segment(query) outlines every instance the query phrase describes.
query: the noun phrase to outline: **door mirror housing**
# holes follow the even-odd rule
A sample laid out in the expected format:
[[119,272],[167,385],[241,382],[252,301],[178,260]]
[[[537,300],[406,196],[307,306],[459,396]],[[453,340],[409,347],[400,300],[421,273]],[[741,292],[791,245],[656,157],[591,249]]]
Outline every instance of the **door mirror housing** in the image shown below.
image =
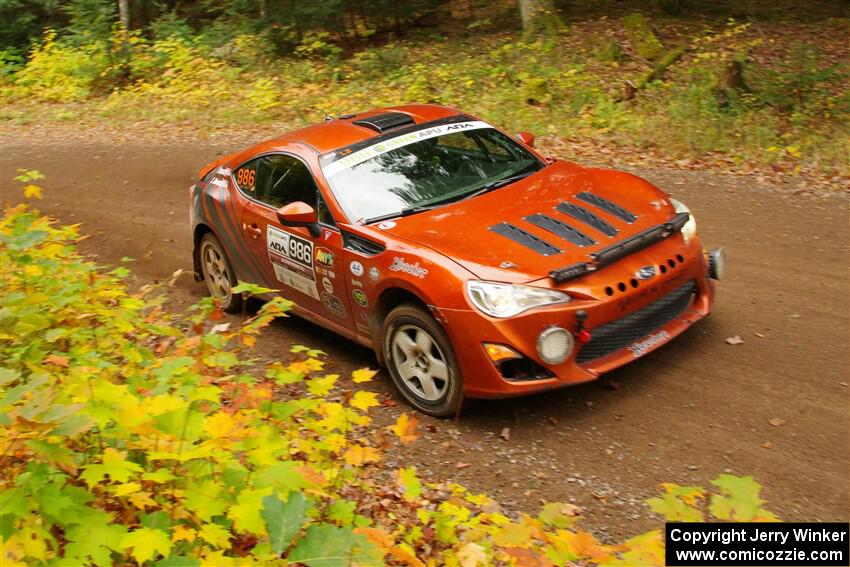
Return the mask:
[[516,137],[519,141],[528,146],[533,148],[535,143],[535,139],[536,139],[535,135],[529,132],[524,131],[516,133]]
[[321,233],[316,210],[311,206],[306,203],[300,201],[296,201],[280,207],[277,211],[277,216],[280,223],[285,226],[300,227],[305,227],[313,237],[318,237]]

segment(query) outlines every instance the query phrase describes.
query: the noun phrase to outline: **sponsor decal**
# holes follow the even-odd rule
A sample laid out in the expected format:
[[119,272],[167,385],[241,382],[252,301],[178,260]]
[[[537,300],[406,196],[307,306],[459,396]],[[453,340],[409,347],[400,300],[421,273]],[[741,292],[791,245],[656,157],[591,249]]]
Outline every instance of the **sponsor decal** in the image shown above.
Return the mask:
[[350,266],[351,273],[358,277],[363,275],[364,271],[363,265],[359,262],[353,261]]
[[649,265],[642,267],[635,272],[635,277],[640,280],[645,280],[650,278],[656,275],[656,270],[655,266]]
[[323,288],[327,293],[332,294],[334,289],[333,287],[333,283],[332,282],[328,277],[324,276],[321,281],[322,283]]
[[226,177],[231,175],[231,169],[228,168],[224,166],[220,166],[217,171],[217,175],[221,175]]
[[627,348],[631,351],[635,358],[639,357],[645,354],[653,347],[665,341],[670,338],[670,334],[666,331],[660,331],[640,341],[636,342]]
[[334,254],[330,251],[325,248],[317,247],[315,250],[315,255],[316,263],[323,266],[328,267],[333,267],[335,258]]
[[256,175],[256,170],[248,169],[244,167],[237,171],[237,175],[236,177],[238,185],[243,188],[253,192],[255,187]]
[[335,279],[336,275],[334,271],[324,268],[320,266],[316,266],[314,271],[320,275],[325,276],[333,280]]
[[351,281],[351,283],[353,286],[362,288],[363,286],[362,282],[358,280],[356,280],[352,278]]
[[356,325],[357,330],[367,335],[371,333],[369,326],[363,323],[362,323],[357,322]]
[[340,298],[329,293],[321,293],[321,300],[324,307],[330,312],[340,317],[345,317],[345,310],[343,302]]
[[518,266],[513,262],[511,261],[504,261],[500,263],[499,267],[504,269],[515,268]]
[[388,230],[394,228],[397,224],[393,221],[385,221],[378,224],[378,228],[384,230]]
[[332,234],[330,230],[324,229],[323,234],[323,238],[324,240],[328,240],[331,238],[331,234]]
[[376,281],[380,278],[380,274],[379,270],[375,267],[371,267],[368,272],[369,277],[372,281]]
[[365,293],[362,289],[356,289],[352,291],[352,297],[357,304],[362,307],[366,307],[368,304],[368,299]]
[[222,178],[216,177],[210,182],[212,186],[213,185],[220,188],[225,189],[229,186],[227,180]]
[[442,125],[402,135],[389,139],[342,157],[322,168],[325,177],[329,178],[341,172],[382,154],[416,142],[440,136],[451,132],[487,128],[493,128],[488,124],[481,121],[470,121],[454,124]]
[[275,228],[269,225],[267,229],[267,251],[277,279],[281,282],[315,299],[319,299],[315,273],[312,266],[313,248],[312,242]]
[[365,311],[361,311],[359,314],[360,319],[363,321],[368,321],[368,315]]
[[392,265],[388,269],[393,271],[406,273],[415,277],[422,279],[429,273],[429,270],[420,266],[418,262],[411,264],[401,257],[394,257]]

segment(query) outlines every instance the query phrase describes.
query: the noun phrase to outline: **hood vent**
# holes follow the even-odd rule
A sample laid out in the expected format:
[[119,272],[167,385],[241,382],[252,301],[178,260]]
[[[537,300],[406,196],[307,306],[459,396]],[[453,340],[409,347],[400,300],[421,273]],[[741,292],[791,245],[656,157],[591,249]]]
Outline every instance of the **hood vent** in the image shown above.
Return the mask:
[[416,123],[411,116],[398,112],[386,112],[354,121],[353,124],[363,127],[371,129],[379,133],[382,133],[388,130],[404,126],[414,125]]
[[628,223],[632,223],[637,217],[630,212],[620,206],[593,193],[586,191],[575,195],[576,198],[581,200],[609,213],[619,218]]
[[514,241],[542,255],[547,256],[561,253],[561,250],[542,239],[509,223],[504,222],[489,228],[490,230]]
[[532,224],[559,236],[570,242],[579,246],[586,246],[594,244],[596,242],[571,226],[556,219],[543,214],[534,214],[524,218],[526,221]]
[[588,210],[580,206],[565,202],[556,206],[556,210],[572,217],[589,225],[607,236],[612,237],[618,234],[618,230],[613,226],[600,218]]

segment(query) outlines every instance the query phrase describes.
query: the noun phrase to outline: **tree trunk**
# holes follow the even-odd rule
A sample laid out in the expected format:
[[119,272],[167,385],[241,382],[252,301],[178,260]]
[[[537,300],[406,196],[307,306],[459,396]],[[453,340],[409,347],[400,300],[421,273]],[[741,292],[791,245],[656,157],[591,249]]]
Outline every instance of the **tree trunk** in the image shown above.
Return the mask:
[[519,0],[520,13],[523,29],[523,36],[527,39],[541,32],[547,35],[554,35],[563,24],[558,15],[555,7],[554,0]]
[[130,0],[118,0],[119,14],[120,22],[122,26],[126,30],[130,30]]

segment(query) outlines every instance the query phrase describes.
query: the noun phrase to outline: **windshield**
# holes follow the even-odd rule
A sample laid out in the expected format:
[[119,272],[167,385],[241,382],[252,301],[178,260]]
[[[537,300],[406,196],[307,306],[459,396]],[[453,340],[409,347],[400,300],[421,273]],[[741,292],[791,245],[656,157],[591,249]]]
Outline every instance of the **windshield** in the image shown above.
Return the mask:
[[480,120],[440,125],[380,142],[324,166],[323,171],[348,218],[353,222],[367,223],[412,213],[498,187],[516,178],[539,170],[544,164],[515,141]]

